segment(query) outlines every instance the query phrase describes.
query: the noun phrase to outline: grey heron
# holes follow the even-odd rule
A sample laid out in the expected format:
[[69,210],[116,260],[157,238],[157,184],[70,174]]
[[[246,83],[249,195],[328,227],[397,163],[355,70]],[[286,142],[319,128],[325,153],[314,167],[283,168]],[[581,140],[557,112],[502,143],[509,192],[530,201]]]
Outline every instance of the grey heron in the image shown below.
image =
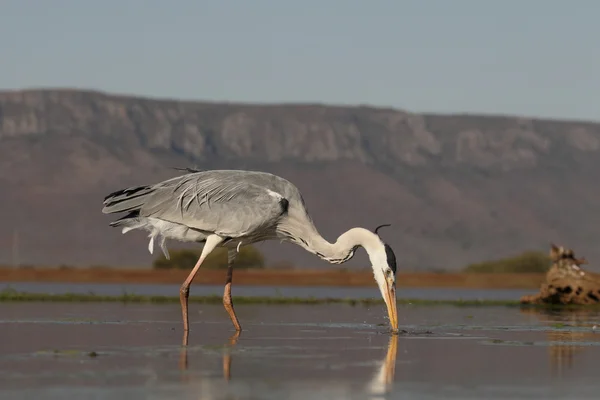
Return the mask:
[[228,267],[223,299],[223,303],[236,330],[241,332],[241,327],[235,312],[231,296],[231,287],[234,261],[241,246],[267,240],[277,240],[293,242],[330,263],[341,264],[351,259],[359,246],[365,249],[371,262],[375,280],[386,304],[391,328],[396,333],[398,329],[398,323],[396,303],[396,258],[390,246],[382,240],[378,233],[380,228],[389,224],[379,226],[373,231],[358,227],[349,230],[340,235],[334,243],[330,243],[319,234],[308,212],[303,198],[298,188],[286,179],[266,172],[237,170],[210,170],[202,171],[186,169],[188,173],[155,184],[131,187],[114,192],[105,197],[102,212],[106,214],[128,212],[123,217],[109,224],[113,227],[121,227],[123,234],[131,230],[138,229],[149,231],[149,250],[152,254],[155,241],[168,259],[169,254],[165,244],[166,239],[204,244],[200,257],[180,289],[180,296],[185,338],[189,329],[188,307],[189,287],[206,257],[217,247],[227,247]]

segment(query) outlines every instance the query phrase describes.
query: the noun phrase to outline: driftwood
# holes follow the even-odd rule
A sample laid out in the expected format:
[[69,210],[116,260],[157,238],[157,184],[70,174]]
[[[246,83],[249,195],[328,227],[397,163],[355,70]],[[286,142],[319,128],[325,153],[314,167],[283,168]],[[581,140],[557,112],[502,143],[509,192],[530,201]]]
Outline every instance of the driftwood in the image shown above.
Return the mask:
[[579,305],[594,304],[600,303],[600,275],[589,272],[582,269],[581,265],[587,264],[586,258],[576,258],[572,250],[561,247],[551,244],[550,255],[552,265],[547,273],[545,282],[541,284],[540,292],[535,295],[529,295],[523,296],[520,300],[522,304],[575,304]]

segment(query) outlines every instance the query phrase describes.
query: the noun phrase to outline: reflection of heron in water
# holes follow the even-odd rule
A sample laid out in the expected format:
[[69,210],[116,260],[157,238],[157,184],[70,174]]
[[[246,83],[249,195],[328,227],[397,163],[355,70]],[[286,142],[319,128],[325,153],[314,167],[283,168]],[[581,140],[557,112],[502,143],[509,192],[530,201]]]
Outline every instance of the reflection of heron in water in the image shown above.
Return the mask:
[[389,392],[393,384],[395,373],[395,367],[397,355],[398,339],[398,335],[391,335],[386,355],[377,372],[374,376],[369,385],[369,392],[371,395],[378,396]]
[[592,329],[593,323],[590,321],[598,318],[598,310],[559,310],[531,308],[522,308],[521,312],[529,314],[534,314],[548,326],[564,325],[576,327],[589,327],[591,331],[555,330],[546,332],[548,342],[553,343],[548,346],[550,359],[551,370],[554,375],[562,376],[565,369],[570,369],[573,365],[575,355],[586,348],[580,342],[600,340],[600,335],[594,333]]
[[[229,381],[231,373],[231,358],[230,349],[236,345],[240,335],[240,331],[236,331],[229,339],[227,349],[224,354],[223,359],[223,373],[225,380]],[[187,370],[188,366],[188,351],[186,346],[184,345],[181,350],[179,364],[180,370]]]
[[[368,383],[365,391],[376,398],[389,392],[393,384],[395,373],[395,367],[397,355],[398,339],[398,335],[392,335],[389,340],[387,350],[385,357],[381,360],[380,365],[373,377]],[[228,382],[231,378],[231,371],[232,357],[230,352],[231,348],[235,347],[241,332],[237,332],[229,339],[227,348],[223,355],[223,378]],[[187,346],[183,346],[180,355],[179,365],[181,370],[188,370],[188,350]]]
[[353,228],[341,234],[334,243],[330,243],[320,235],[306,209],[303,197],[297,187],[283,178],[264,172],[233,170],[219,170],[203,171],[189,170],[187,174],[155,184],[132,187],[114,192],[105,197],[102,212],[106,214],[126,212],[127,214],[109,225],[122,228],[122,233],[137,229],[150,231],[149,250],[152,254],[155,239],[167,259],[169,255],[165,243],[166,239],[203,244],[202,254],[180,289],[180,293],[185,345],[189,331],[188,302],[190,285],[207,256],[217,247],[228,248],[228,270],[223,299],[223,303],[236,330],[240,332],[241,328],[235,312],[231,295],[233,264],[241,246],[268,240],[290,241],[330,263],[341,264],[351,259],[358,248],[363,246],[369,257],[375,278],[386,305],[392,331],[398,332],[398,323],[396,303],[396,259],[391,247],[377,234],[382,225],[372,231],[364,228]]

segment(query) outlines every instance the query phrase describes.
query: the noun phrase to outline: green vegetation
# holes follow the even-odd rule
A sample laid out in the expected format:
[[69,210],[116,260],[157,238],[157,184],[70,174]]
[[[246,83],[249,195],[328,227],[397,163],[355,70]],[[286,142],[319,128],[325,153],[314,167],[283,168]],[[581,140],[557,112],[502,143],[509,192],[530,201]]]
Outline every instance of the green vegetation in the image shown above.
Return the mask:
[[[120,295],[106,296],[92,293],[84,294],[67,293],[61,294],[26,293],[9,288],[0,291],[0,303],[17,302],[85,302],[93,303],[104,302],[135,303],[168,304],[174,303],[179,304],[179,296],[149,296],[124,293]],[[398,298],[397,305],[422,306],[441,306],[472,307],[511,307],[547,309],[557,311],[579,309],[599,309],[600,305],[596,304],[584,305],[531,304],[521,304],[516,300],[437,300],[415,299],[404,299]],[[381,298],[362,299],[336,298],[304,298],[282,297],[241,297],[233,297],[236,305],[246,304],[279,305],[308,305],[345,304],[353,306],[374,306],[385,305]],[[210,296],[190,296],[189,302],[205,304],[222,304],[222,297],[218,295]]]
[[[169,261],[162,253],[153,263],[153,268],[158,269],[191,269],[196,263],[201,253],[201,249],[180,249],[171,251]],[[261,252],[252,246],[241,247],[234,264],[236,269],[265,268],[265,263],[264,257]],[[202,265],[202,269],[227,269],[227,264],[228,260],[226,248],[216,248],[205,260]]]
[[552,324],[551,327],[556,328],[560,328],[571,327],[571,325],[559,322]]
[[546,273],[551,265],[549,256],[544,253],[535,251],[527,251],[515,256],[496,260],[486,261],[469,265],[462,271],[469,273]]
[[[5,290],[0,293],[0,302],[111,302],[134,303],[179,303],[179,296],[150,296],[130,294],[125,293],[121,295],[113,296],[96,295],[92,293],[88,294],[44,294],[19,292],[12,290]],[[246,304],[257,304],[290,305],[294,304],[307,305],[334,304],[362,305],[367,306],[383,304],[383,300],[378,298],[370,299],[319,298],[268,297],[234,297],[235,305]],[[418,305],[443,305],[466,306],[515,306],[520,305],[518,301],[469,300],[431,300],[409,299],[398,299],[397,304]],[[188,302],[208,304],[222,304],[222,296],[214,295],[210,296],[190,296]]]

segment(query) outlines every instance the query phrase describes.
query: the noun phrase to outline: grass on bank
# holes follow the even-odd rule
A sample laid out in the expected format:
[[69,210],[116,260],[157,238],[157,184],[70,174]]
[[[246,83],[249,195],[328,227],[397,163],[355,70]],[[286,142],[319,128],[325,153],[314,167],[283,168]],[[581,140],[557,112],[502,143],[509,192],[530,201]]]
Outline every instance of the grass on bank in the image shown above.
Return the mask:
[[503,273],[507,274],[518,273],[546,273],[552,264],[548,254],[537,251],[526,251],[514,256],[480,262],[471,264],[462,269],[464,273]]
[[[126,293],[110,296],[91,293],[85,294],[70,293],[60,294],[52,294],[19,292],[11,288],[0,291],[0,303],[33,302],[91,303],[110,302],[116,303],[179,304],[179,296],[151,296]],[[522,304],[517,300],[465,300],[461,299],[450,300],[409,299],[397,298],[397,305],[431,306],[480,307],[519,307],[523,309],[570,310],[587,309],[600,309],[600,304],[580,305],[540,304]],[[348,298],[308,298],[286,297],[234,296],[235,305],[311,305],[344,304],[352,306],[363,306],[384,305],[383,299],[377,298],[354,299]],[[222,304],[222,297],[218,295],[208,296],[189,296],[189,303],[212,304]]]
[[[150,296],[125,293],[121,295],[106,296],[106,295],[66,293],[61,294],[26,293],[8,289],[0,292],[0,302],[110,302],[133,303],[153,303],[157,304],[176,303],[180,301],[178,296]],[[234,296],[235,305],[246,304],[284,305],[288,304],[309,305],[332,304],[364,305],[366,306],[383,304],[383,299],[317,298],[274,297]],[[397,299],[397,304],[427,305],[487,306],[512,306],[519,305],[518,301],[475,300],[433,300],[411,299]],[[222,304],[222,296],[216,295],[208,296],[190,296],[188,301],[192,303],[213,304]]]
[[[27,293],[8,288],[0,292],[0,303],[19,302],[79,302],[84,303],[103,302],[136,303],[165,304],[172,303],[179,304],[179,296],[149,296],[125,293],[111,296],[99,295],[93,293],[83,294],[70,293],[60,294]],[[246,304],[279,305],[309,305],[342,304],[354,306],[361,306],[384,305],[383,300],[378,298],[364,299],[336,298],[311,298],[238,296],[233,298],[236,305]],[[555,306],[523,305],[517,300],[438,300],[416,299],[406,299],[398,298],[397,305],[434,306],[447,305],[461,307],[485,306],[520,307],[546,308]],[[222,304],[222,297],[217,295],[209,296],[190,296],[189,303],[212,304]],[[574,308],[570,306],[559,306],[559,308]]]

